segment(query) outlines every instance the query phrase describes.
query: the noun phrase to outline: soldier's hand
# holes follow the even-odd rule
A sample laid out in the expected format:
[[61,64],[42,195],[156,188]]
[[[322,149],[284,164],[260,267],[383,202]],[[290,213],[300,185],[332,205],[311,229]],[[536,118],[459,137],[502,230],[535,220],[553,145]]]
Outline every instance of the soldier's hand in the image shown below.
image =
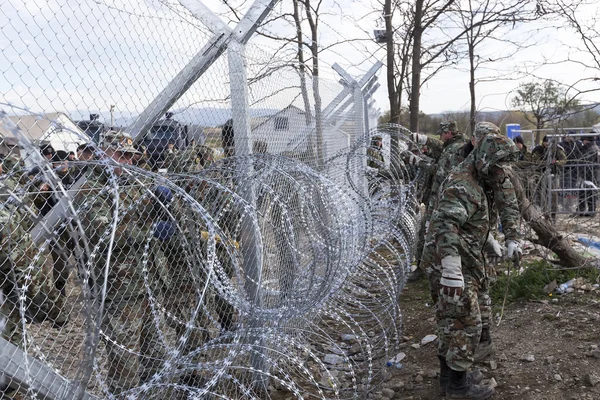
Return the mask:
[[488,260],[491,264],[497,264],[501,259],[503,255],[503,251],[501,246],[499,242],[495,239],[491,233],[489,233],[487,240],[484,246],[484,251],[486,256]]
[[518,241],[514,240],[509,240],[506,242],[507,248],[507,258],[513,261],[520,260],[522,256],[523,252],[521,246],[521,245]]
[[440,282],[440,297],[446,302],[456,303],[462,294],[464,287],[464,279],[462,273],[461,256],[447,256],[441,260],[442,268],[442,276]]
[[411,139],[416,143],[420,144],[421,145],[426,145],[428,137],[426,135],[417,133],[412,133],[411,135]]
[[447,297],[452,298],[458,298],[462,295],[463,291],[463,287],[450,287],[442,285],[440,287],[440,294]]

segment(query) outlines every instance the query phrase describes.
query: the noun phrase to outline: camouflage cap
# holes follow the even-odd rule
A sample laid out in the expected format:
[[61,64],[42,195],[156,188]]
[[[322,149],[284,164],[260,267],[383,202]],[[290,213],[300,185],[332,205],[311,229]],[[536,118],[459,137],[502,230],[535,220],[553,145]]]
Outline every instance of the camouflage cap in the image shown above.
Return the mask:
[[501,135],[500,128],[494,124],[490,122],[481,122],[476,125],[474,136],[478,139],[486,135],[490,134],[495,135]]
[[476,169],[485,175],[489,173],[491,167],[501,162],[512,162],[518,160],[519,150],[513,141],[506,136],[502,135],[486,135],[476,146],[474,150],[475,163]]
[[453,120],[454,121],[444,121],[440,122],[437,134],[441,135],[442,133],[449,132],[453,133],[458,133],[457,122]]
[[133,138],[128,134],[124,132],[110,131],[104,134],[104,146],[106,146],[124,153],[143,154],[143,153],[137,150],[133,145]]

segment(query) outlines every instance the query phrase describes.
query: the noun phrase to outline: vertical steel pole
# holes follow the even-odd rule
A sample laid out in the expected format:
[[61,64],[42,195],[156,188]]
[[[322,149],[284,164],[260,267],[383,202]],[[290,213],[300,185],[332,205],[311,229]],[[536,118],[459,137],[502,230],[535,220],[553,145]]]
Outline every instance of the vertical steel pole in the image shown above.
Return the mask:
[[[250,108],[247,75],[247,69],[244,44],[234,40],[229,44],[228,53],[232,114],[236,157],[236,167],[238,175],[241,179],[237,182],[238,192],[251,206],[251,210],[256,210],[256,202],[253,184],[247,177],[253,168],[251,160],[247,156],[251,154],[252,145]],[[255,212],[245,211],[242,216],[240,241],[245,277],[245,289],[250,302],[254,308],[260,308],[262,304],[261,282],[262,278],[262,254],[260,240],[261,235],[258,226]],[[252,368],[263,373],[256,373],[253,380],[257,390],[266,391],[268,387],[268,381],[267,374],[269,366],[265,363],[265,358],[260,356],[260,351],[255,351],[251,357]],[[260,327],[261,321],[256,317],[247,322],[251,331]],[[262,339],[251,333],[250,340],[261,347]]]
[[[366,140],[364,113],[364,96],[361,86],[357,84],[354,86],[353,97],[354,98],[353,115],[355,125],[352,139],[353,143],[360,141]],[[357,185],[357,189],[367,198],[369,194],[366,177],[367,157],[367,146],[361,146],[360,149],[361,153],[357,154],[358,158],[355,163],[355,181]]]

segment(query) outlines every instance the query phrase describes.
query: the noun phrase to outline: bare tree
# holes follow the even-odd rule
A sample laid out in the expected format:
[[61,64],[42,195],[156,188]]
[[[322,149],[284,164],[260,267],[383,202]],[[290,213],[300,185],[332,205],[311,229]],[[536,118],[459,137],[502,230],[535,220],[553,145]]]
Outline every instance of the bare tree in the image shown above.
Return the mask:
[[[511,39],[508,35],[509,31],[518,27],[517,25],[536,19],[535,8],[529,5],[529,3],[518,0],[499,1],[483,0],[469,0],[464,2],[465,8],[458,10],[461,25],[465,31],[465,39],[468,63],[470,102],[470,117],[469,124],[471,133],[475,130],[477,107],[476,86],[477,80],[476,71],[485,64],[496,63],[510,58],[517,52],[531,45],[527,43],[529,36],[521,33],[518,39]],[[491,42],[502,43],[504,49],[502,53],[495,51],[493,56],[482,54],[479,49],[484,42]],[[493,77],[488,77],[496,80],[505,78],[497,69]]]
[[536,126],[536,143],[541,142],[541,132],[538,130],[544,128],[547,124],[552,122],[556,123],[562,118],[568,115],[573,111],[579,111],[579,103],[577,99],[567,99],[565,96],[566,90],[552,80],[546,80],[542,82],[531,82],[522,84],[516,89],[516,93],[511,102],[513,106],[518,108],[523,114],[527,120]]

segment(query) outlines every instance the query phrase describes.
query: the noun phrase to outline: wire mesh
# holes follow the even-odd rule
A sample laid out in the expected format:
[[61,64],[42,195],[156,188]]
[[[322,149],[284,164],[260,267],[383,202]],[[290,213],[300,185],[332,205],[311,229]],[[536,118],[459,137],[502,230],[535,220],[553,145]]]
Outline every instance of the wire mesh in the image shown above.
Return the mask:
[[[227,57],[217,55],[184,91],[171,99],[170,114],[150,124],[142,139],[128,135],[141,114],[218,35],[218,28],[200,23],[179,1],[10,3],[0,7],[2,80],[0,84],[2,168],[0,181],[2,344],[2,394],[33,398],[342,398],[365,398],[386,376],[385,364],[397,347],[402,323],[398,300],[410,262],[418,224],[419,173],[389,151],[391,140],[399,141],[402,155],[409,149],[405,128],[391,125],[367,131],[372,115],[364,107],[365,91],[322,79],[301,76],[294,67],[270,68],[278,60],[252,40],[240,54],[246,61],[248,108],[242,118],[234,113],[231,86],[235,74]],[[251,135],[242,136],[232,128],[248,122]],[[383,148],[374,145],[376,136],[383,137]],[[317,97],[324,112],[314,111]]]

